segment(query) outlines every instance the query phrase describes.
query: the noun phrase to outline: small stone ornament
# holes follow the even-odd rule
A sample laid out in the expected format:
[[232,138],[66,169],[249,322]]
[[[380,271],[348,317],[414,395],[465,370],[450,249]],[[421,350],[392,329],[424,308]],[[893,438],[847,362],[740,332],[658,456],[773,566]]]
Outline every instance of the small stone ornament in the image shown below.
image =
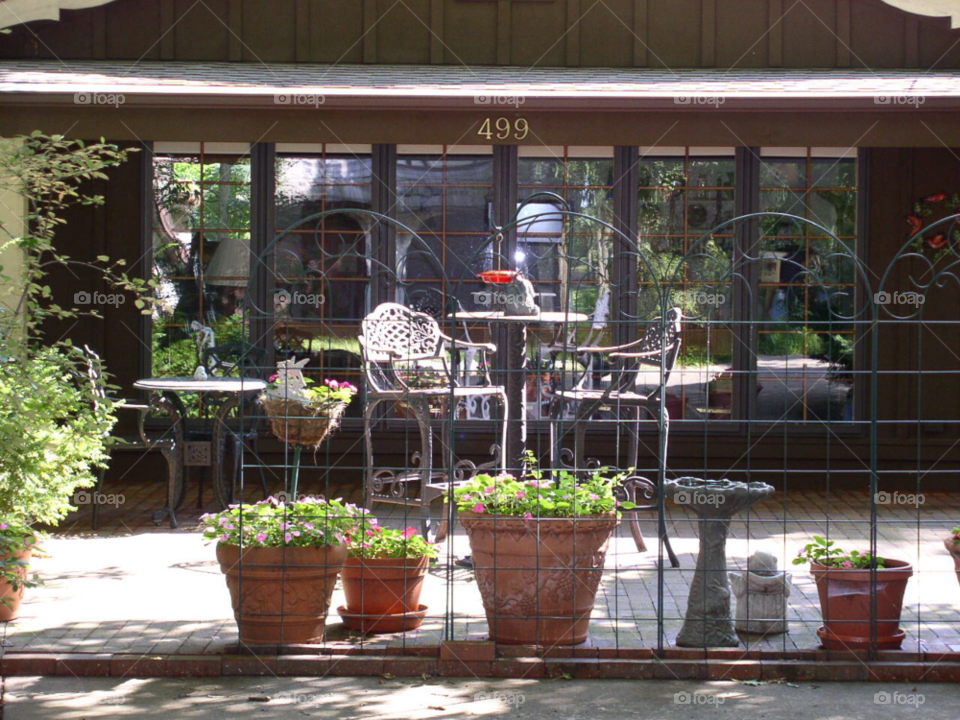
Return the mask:
[[777,570],[777,557],[762,550],[754,553],[748,560],[748,573],[730,572],[729,577],[736,600],[736,630],[743,633],[770,635],[788,632],[787,609],[787,600],[792,590],[792,574]]
[[306,383],[303,374],[303,369],[309,361],[308,357],[298,362],[294,356],[289,359],[282,361],[277,364],[278,375],[277,380],[278,388],[268,388],[265,392],[267,397],[279,400],[299,402],[309,404],[309,398],[305,395]]

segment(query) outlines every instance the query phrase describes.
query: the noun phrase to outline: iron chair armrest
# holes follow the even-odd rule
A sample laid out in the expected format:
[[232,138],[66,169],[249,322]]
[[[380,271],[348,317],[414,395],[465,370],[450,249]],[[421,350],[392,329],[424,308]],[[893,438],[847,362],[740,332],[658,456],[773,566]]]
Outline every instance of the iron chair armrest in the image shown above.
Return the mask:
[[631,353],[627,352],[613,352],[608,356],[611,358],[635,358],[654,357],[663,355],[665,351],[672,349],[672,343],[664,350],[657,350]]
[[460,347],[477,349],[492,353],[497,353],[497,346],[492,343],[477,343],[464,340],[458,340],[439,332],[441,339],[450,344],[452,349]]
[[641,344],[645,338],[642,338],[622,345],[614,346],[594,346],[582,347],[575,349],[580,353],[587,353],[591,354],[604,353],[615,353],[623,351]]

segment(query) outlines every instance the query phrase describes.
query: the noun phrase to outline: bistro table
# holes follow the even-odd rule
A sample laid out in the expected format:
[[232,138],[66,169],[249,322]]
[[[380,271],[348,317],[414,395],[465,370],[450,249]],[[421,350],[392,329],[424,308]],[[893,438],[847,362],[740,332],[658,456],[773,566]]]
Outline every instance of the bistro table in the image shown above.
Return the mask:
[[[154,521],[158,523],[165,517],[169,516],[171,528],[177,528],[176,507],[178,499],[177,480],[183,480],[183,468],[191,466],[213,466],[214,483],[220,483],[223,470],[221,452],[224,448],[223,439],[228,414],[237,406],[243,394],[264,390],[267,382],[259,379],[234,377],[199,380],[191,377],[142,378],[134,383],[135,389],[150,391],[150,404],[169,414],[173,422],[172,430],[177,441],[174,449],[177,459],[177,473],[171,472],[168,483],[167,506],[154,513]],[[179,395],[192,393],[220,395],[226,397],[213,418],[211,441],[195,442],[187,440],[186,425],[187,410]]]
[[559,311],[541,311],[534,315],[508,315],[502,311],[461,311],[448,315],[448,319],[472,322],[486,322],[505,325],[507,332],[507,376],[505,386],[508,400],[507,435],[503,466],[508,469],[516,462],[516,469],[522,468],[527,436],[526,404],[525,400],[527,328],[533,326],[588,323],[591,319],[587,314]]

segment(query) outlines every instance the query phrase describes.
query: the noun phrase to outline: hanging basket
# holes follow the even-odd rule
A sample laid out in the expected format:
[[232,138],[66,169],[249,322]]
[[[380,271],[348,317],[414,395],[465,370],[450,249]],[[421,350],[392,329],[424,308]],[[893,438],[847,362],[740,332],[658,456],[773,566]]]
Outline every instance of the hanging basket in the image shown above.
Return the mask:
[[336,402],[323,405],[310,405],[292,400],[273,398],[261,393],[260,399],[271,425],[271,430],[278,439],[290,445],[297,444],[316,448],[338,425],[348,404],[343,402]]

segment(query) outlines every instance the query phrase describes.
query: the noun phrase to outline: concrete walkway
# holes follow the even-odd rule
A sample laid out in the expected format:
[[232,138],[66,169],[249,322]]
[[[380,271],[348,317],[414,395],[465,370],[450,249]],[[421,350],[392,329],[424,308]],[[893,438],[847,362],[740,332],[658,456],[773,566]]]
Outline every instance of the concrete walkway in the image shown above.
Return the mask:
[[3,709],[3,720],[63,720],[162,717],[178,720],[240,718],[422,718],[509,717],[528,718],[682,720],[702,717],[716,720],[750,718],[769,720],[888,720],[896,718],[956,719],[960,702],[960,686],[949,684],[784,684],[750,685],[727,682],[694,683],[690,682],[497,680],[353,678],[291,678],[273,679],[227,678],[208,680],[19,677],[6,679]]

